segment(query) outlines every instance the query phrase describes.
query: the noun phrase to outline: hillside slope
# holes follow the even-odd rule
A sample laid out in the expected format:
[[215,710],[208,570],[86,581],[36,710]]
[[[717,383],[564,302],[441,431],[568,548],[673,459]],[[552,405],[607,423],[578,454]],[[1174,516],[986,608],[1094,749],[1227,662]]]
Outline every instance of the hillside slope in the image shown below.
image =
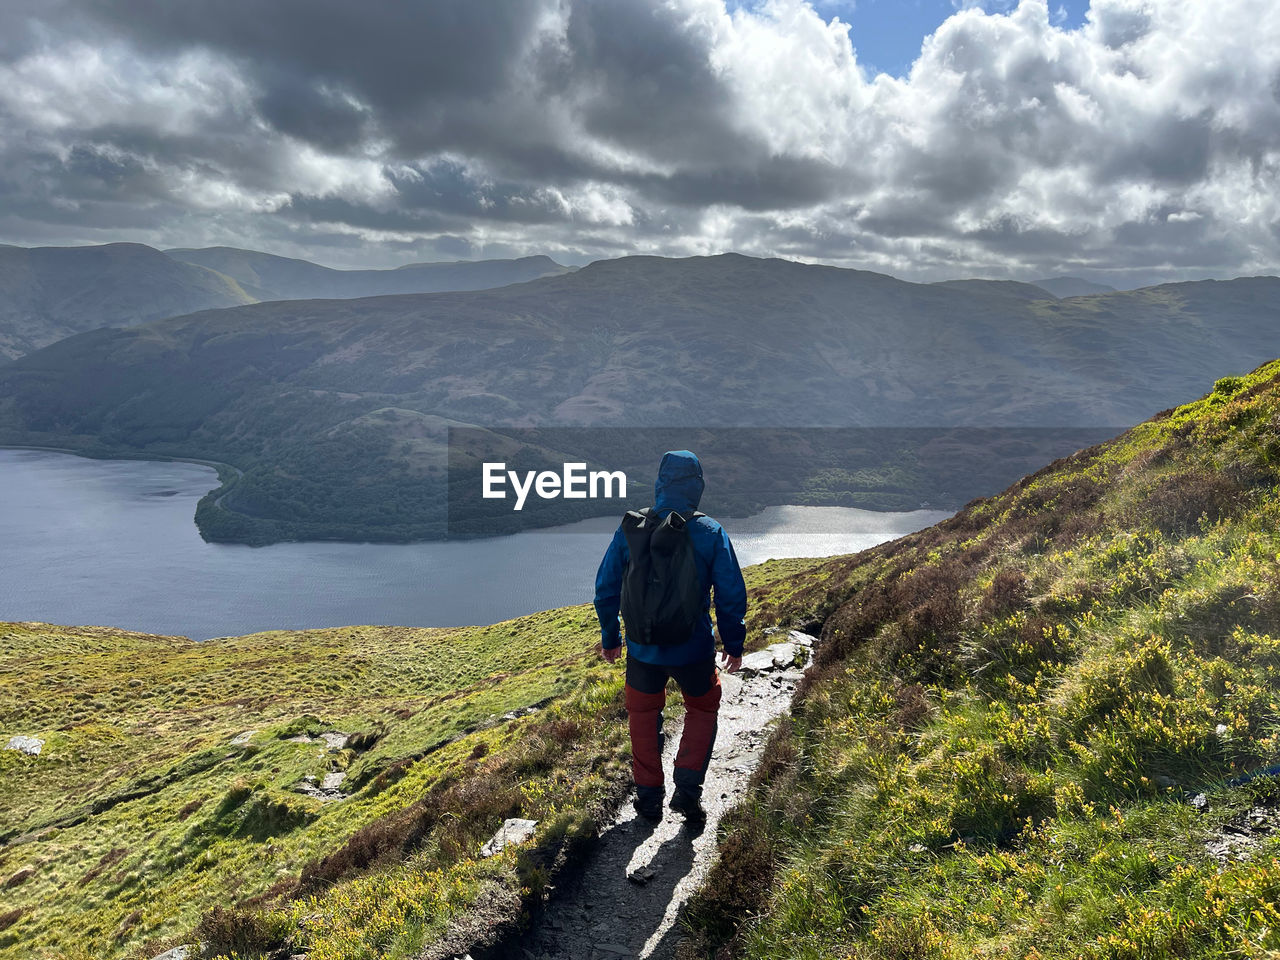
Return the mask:
[[795,622],[821,629],[823,645],[790,720],[776,731],[751,793],[720,837],[722,857],[691,913],[704,953],[735,957],[1100,958],[1275,956],[1280,943],[1280,508],[1280,361],[1245,376],[1219,379],[1212,394],[1057,463],[934,527],[855,556],[833,559],[754,591],[752,631]]
[[[482,627],[427,629],[370,626],[269,633],[201,642],[94,627],[0,622],[0,959],[143,960],[194,938],[244,960],[288,946],[318,960],[456,956],[514,926],[562,865],[576,859],[631,788],[621,662],[608,667],[599,657],[596,614],[587,604]],[[509,817],[538,820],[531,842],[486,860],[480,848]],[[794,559],[747,569],[747,581],[758,586],[813,563]],[[15,736],[41,742],[38,754],[3,748]]]
[[[126,330],[98,331],[68,340],[0,368],[0,442],[58,446],[107,455],[175,455],[230,462],[246,472],[217,508],[212,497],[197,518],[206,537],[259,542],[288,538],[406,539],[442,535],[445,427],[451,423],[483,426],[912,427],[1105,427],[1134,422],[1190,394],[1221,369],[1247,369],[1280,352],[1280,278],[1171,285],[1069,301],[1031,300],[979,281],[956,287],[907,283],[879,274],[728,255],[680,260],[640,257],[595,263],[572,274],[487,291],[336,301],[293,301],[194,314]],[[861,505],[914,506],[941,493],[902,482],[913,458],[871,457],[869,478],[850,479],[867,461],[837,463],[852,492],[897,497]],[[995,483],[966,491],[963,499],[1008,484],[1020,474],[1008,471]]]
[[[17,735],[44,741],[38,756],[0,748],[0,957],[146,958],[195,934],[226,952],[297,937],[301,920],[313,960],[365,957],[369,949],[404,956],[442,936],[456,917],[479,914],[510,920],[523,894],[573,841],[593,834],[594,820],[618,801],[626,784],[620,671],[604,669],[591,646],[598,633],[590,608],[579,607],[482,628],[439,630],[373,627],[266,634],[197,643],[105,629],[0,623],[0,747]],[[479,847],[509,815],[541,821],[533,846],[481,861]],[[254,912],[263,902],[279,906],[270,917]]]
[[203,309],[252,303],[255,299],[233,280],[205,267],[176,261],[143,244],[115,243],[100,246],[27,248],[0,245],[0,361],[22,355],[71,335],[104,326],[127,326]]

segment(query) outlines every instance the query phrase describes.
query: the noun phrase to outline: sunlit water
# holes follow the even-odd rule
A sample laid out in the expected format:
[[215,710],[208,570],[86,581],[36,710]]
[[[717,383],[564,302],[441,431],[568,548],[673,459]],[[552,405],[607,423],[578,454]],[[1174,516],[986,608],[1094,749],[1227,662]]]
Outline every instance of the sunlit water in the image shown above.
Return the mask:
[[[195,503],[217,483],[213,469],[193,464],[143,461],[103,461],[44,451],[0,450],[0,621],[38,620],[66,624],[95,624],[203,639],[269,629],[371,624],[442,626],[493,622],[531,612],[591,600],[595,569],[617,522],[603,517],[559,528],[485,540],[397,545],[354,543],[287,543],[261,548],[203,542],[194,525]],[[886,513],[847,508],[786,506],[770,508],[752,518],[724,520],[743,565],[774,558],[831,555],[858,551],[934,523],[948,515],[937,511]]]

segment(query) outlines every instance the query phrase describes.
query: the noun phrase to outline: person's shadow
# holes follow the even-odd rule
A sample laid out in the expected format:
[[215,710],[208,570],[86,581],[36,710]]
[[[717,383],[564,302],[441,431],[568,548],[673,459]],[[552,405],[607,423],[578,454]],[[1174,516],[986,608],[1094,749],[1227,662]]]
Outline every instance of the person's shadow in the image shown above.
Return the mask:
[[[556,891],[530,920],[525,945],[534,956],[556,956],[558,960],[586,960],[603,954],[616,953],[619,959],[639,956],[646,943],[660,930],[677,887],[691,873],[695,860],[694,839],[697,833],[681,825],[673,836],[647,851],[659,829],[672,823],[656,824],[637,817],[615,825],[601,837],[601,845],[591,852],[582,872]],[[678,924],[665,933],[648,956],[669,959],[683,933]],[[587,909],[587,920],[575,919],[579,908]],[[639,853],[640,860],[629,876],[628,869]]]
[[[624,919],[619,917],[620,924],[625,923],[625,943],[639,954],[648,940],[660,929],[677,888],[691,873],[695,860],[693,841],[698,832],[682,826],[675,835],[660,844],[647,863],[638,869],[647,878],[642,886],[627,879],[624,872],[621,879],[630,889],[622,894],[630,893],[630,906],[634,907],[634,916]],[[656,958],[673,956],[675,944],[684,934],[678,922],[662,936],[648,956]],[[638,831],[638,847],[652,834],[652,830]]]
[[[661,927],[677,888],[694,867],[694,839],[700,831],[683,827],[657,847],[646,863],[642,863],[628,876],[626,867],[637,851],[651,840],[658,826],[637,818],[626,825],[626,837],[618,836],[608,857],[610,868],[603,878],[593,877],[593,890],[581,890],[581,895],[602,898],[612,896],[617,902],[618,935],[608,939],[631,948],[638,957],[649,939]],[[682,932],[677,924],[666,932],[648,956],[671,957]],[[600,891],[600,878],[608,885]]]

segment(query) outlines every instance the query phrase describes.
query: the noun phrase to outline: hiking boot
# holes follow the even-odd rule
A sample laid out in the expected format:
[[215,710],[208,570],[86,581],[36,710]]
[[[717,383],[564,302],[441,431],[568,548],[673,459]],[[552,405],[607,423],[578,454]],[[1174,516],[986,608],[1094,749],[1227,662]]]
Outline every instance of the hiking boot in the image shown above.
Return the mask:
[[641,795],[637,795],[633,800],[632,805],[637,814],[642,818],[653,822],[660,821],[663,815],[661,799]]
[[699,799],[684,791],[677,789],[673,794],[669,804],[670,809],[682,815],[686,823],[692,826],[700,826],[706,823],[706,814]]

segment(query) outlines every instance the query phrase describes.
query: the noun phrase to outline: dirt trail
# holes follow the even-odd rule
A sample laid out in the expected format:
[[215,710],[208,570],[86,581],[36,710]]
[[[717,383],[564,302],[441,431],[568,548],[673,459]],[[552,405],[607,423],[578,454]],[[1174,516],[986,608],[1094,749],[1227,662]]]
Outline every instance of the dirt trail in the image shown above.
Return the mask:
[[[535,960],[616,960],[620,958],[672,959],[683,933],[676,920],[683,905],[700,884],[716,853],[716,827],[722,815],[740,799],[769,734],[769,722],[787,710],[803,671],[794,664],[809,662],[813,638],[794,631],[789,639],[744,658],[743,671],[737,675],[722,673],[723,694],[716,743],[704,791],[704,804],[708,816],[705,829],[696,835],[684,827],[682,818],[669,810],[657,826],[638,818],[628,803],[615,821],[604,829],[583,870],[554,893],[519,947],[507,955]],[[670,771],[680,732],[679,724],[669,723],[664,761],[668,777],[668,800],[671,792]]]

